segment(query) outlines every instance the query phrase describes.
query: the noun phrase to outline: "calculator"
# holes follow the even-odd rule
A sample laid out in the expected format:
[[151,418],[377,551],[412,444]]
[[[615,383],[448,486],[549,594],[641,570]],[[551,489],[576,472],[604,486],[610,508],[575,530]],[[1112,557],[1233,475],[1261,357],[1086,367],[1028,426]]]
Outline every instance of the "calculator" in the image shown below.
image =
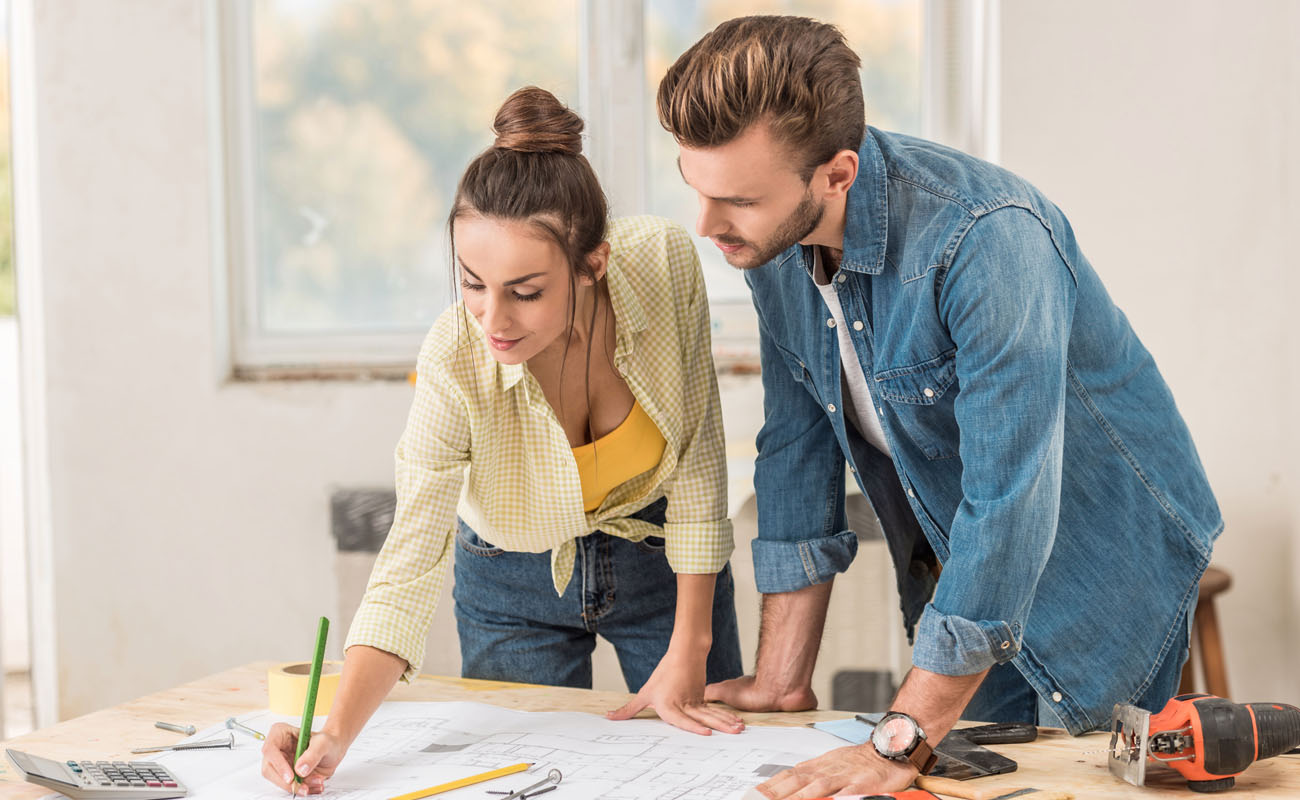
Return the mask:
[[56,761],[7,748],[5,753],[27,781],[59,792],[74,800],[157,800],[184,797],[188,790],[164,767],[154,762],[134,761]]

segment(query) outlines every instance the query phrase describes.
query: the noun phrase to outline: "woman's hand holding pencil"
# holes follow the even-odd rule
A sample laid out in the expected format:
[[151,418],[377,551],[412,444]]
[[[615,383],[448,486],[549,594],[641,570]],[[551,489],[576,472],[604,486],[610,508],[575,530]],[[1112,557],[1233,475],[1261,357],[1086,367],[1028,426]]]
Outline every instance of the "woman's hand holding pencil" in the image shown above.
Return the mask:
[[300,782],[294,780],[295,770],[291,762],[297,750],[299,729],[284,723],[276,723],[269,731],[262,749],[262,775],[273,783],[294,795],[322,793],[327,779],[334,774],[348,747],[325,729],[312,734],[308,748],[296,762],[297,772]]
[[[297,796],[299,787],[304,787],[306,794],[323,793],[325,779],[332,775],[348,746],[334,747],[338,740],[323,731],[313,737],[312,727],[329,626],[329,620],[322,616],[319,620],[315,648],[300,726],[296,731],[283,723],[274,725],[263,748],[263,774],[277,784],[281,778],[292,795]],[[287,770],[287,753],[294,753],[292,772]],[[322,755],[329,750],[338,750],[328,761]],[[319,754],[313,759],[307,758],[313,751]],[[322,739],[327,740],[323,748],[320,743]],[[289,745],[288,750],[278,745]]]

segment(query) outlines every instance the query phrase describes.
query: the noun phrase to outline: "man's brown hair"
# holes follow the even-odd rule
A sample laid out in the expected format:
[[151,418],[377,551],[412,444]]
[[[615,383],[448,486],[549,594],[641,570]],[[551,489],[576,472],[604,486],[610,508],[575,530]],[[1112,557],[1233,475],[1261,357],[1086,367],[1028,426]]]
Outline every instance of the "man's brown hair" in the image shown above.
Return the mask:
[[759,120],[769,123],[772,136],[800,158],[795,167],[806,183],[815,169],[843,149],[857,151],[865,133],[865,110],[859,73],[860,61],[835,26],[799,16],[750,16],[728,20],[712,30],[675,61],[659,85],[657,103],[660,122],[681,144],[696,148],[716,147],[733,140]]

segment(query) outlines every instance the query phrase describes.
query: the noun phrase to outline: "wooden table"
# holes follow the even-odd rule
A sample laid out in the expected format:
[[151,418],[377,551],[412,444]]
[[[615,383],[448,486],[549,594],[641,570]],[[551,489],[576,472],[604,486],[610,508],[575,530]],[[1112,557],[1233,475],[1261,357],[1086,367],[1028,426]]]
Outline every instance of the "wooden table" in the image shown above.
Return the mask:
[[[267,708],[266,675],[270,662],[256,662],[3,742],[2,747],[11,747],[58,760],[79,759],[130,760],[129,749],[159,742],[155,721],[184,722],[202,728],[223,722],[227,717]],[[1043,729],[1034,743],[998,746],[994,749],[1019,762],[1017,773],[980,779],[970,785],[989,787],[1060,789],[1071,791],[1078,800],[1114,798],[1197,797],[1172,770],[1154,767],[1147,777],[1155,783],[1141,789],[1122,783],[1108,773],[1103,754],[1083,755],[1084,750],[1103,750],[1109,743],[1108,733],[1075,738],[1058,729]],[[388,698],[395,701],[475,701],[515,709],[537,711],[573,710],[601,713],[627,702],[627,694],[470,680],[422,675],[410,685],[400,684]],[[1282,756],[1256,764],[1237,780],[1237,788],[1222,796],[1236,800],[1255,797],[1300,798],[1300,756]],[[817,711],[800,713],[742,714],[749,725],[801,725],[811,721],[844,718],[845,712]],[[0,758],[0,798],[39,798],[49,791],[18,780],[7,760]]]

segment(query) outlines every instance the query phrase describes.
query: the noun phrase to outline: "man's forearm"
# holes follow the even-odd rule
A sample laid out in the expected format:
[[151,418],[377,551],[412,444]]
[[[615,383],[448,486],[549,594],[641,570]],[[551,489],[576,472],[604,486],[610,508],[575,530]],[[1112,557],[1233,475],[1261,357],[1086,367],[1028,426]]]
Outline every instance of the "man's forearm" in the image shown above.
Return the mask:
[[908,673],[890,709],[907,713],[915,719],[925,733],[928,741],[934,746],[953,726],[987,674],[988,670],[966,676],[947,676],[919,668],[914,666]]
[[755,679],[761,689],[777,697],[803,692],[811,693],[811,680],[821,642],[833,581],[829,581],[792,592],[763,595],[758,654],[756,660]]

